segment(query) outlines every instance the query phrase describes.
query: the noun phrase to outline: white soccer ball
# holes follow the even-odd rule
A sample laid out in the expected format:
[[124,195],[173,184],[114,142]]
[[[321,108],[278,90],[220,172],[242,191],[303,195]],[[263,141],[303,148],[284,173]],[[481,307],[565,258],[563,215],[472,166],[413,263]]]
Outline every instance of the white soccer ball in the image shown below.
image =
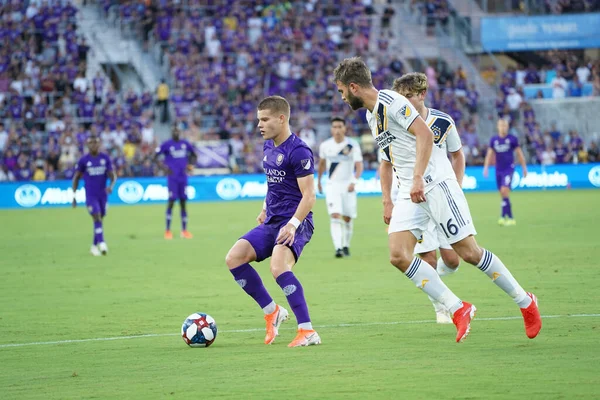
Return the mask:
[[217,326],[214,319],[210,315],[202,313],[194,313],[186,318],[182,325],[181,332],[182,337],[185,343],[192,347],[208,347],[213,343],[217,335]]

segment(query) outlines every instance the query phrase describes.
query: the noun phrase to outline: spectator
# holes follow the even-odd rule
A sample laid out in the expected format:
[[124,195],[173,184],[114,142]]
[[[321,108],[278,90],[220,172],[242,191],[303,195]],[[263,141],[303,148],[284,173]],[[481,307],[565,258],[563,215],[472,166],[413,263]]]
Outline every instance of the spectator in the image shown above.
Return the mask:
[[551,82],[553,97],[555,99],[560,99],[565,98],[568,88],[568,83],[561,72],[557,72],[556,76]]
[[161,110],[161,122],[166,124],[169,120],[168,104],[169,96],[169,87],[166,83],[165,79],[163,78],[157,88],[157,104]]

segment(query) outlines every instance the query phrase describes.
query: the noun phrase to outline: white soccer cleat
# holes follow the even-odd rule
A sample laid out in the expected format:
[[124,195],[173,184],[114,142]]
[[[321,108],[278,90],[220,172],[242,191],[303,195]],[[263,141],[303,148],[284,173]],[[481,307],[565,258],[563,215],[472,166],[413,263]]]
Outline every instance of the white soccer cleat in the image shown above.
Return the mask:
[[94,256],[101,256],[101,252],[100,251],[96,245],[92,245],[90,251],[90,253]]
[[453,323],[452,318],[449,312],[447,311],[442,311],[440,312],[436,312],[436,322],[439,324],[451,324]]
[[106,243],[104,242],[102,242],[98,244],[98,248],[102,255],[107,255],[108,251],[108,248]]
[[444,306],[444,305],[434,299],[430,296],[428,296],[433,306],[436,313],[436,322],[439,324],[448,324],[452,323],[452,317],[449,311]]

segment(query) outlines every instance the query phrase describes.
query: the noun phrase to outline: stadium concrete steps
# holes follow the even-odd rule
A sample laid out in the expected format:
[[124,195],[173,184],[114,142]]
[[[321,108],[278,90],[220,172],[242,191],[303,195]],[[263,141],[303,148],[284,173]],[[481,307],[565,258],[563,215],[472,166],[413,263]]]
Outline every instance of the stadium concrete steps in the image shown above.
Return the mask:
[[147,90],[154,91],[160,81],[161,76],[158,67],[150,56],[142,51],[141,45],[134,39],[126,37],[123,31],[109,22],[100,15],[99,10],[94,4],[81,7],[79,15],[79,26],[81,31],[86,37],[94,52],[95,58],[93,68],[97,69],[96,64],[128,64],[135,69],[141,80],[142,87],[138,87],[137,80],[129,81],[127,75],[119,77],[125,80],[123,86],[132,86],[136,91]]

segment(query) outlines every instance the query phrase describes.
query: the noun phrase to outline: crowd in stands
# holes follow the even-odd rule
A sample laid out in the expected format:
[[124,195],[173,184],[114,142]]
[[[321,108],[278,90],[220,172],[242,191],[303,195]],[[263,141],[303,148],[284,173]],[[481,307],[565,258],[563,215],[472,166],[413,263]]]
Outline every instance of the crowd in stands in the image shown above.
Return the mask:
[[[266,94],[285,94],[292,107],[292,127],[316,151],[320,142],[330,132],[318,130],[314,115],[342,116],[347,120],[348,134],[360,140],[367,169],[377,167],[376,147],[364,118],[364,112],[354,112],[343,102],[330,81],[331,73],[338,60],[346,56],[362,55],[373,72],[375,87],[386,88],[406,70],[400,59],[389,56],[387,38],[393,36],[388,24],[394,9],[387,5],[379,16],[369,1],[344,0],[281,2],[255,0],[227,1],[217,8],[214,1],[189,0],[184,7],[176,0],[146,1],[100,1],[103,12],[116,11],[124,28],[139,32],[141,40],[159,45],[163,49],[171,74],[155,93],[136,93],[128,88],[117,92],[102,71],[90,80],[85,78],[89,46],[79,34],[75,18],[78,10],[68,1],[51,0],[47,2],[0,2],[1,27],[0,34],[0,180],[40,180],[71,179],[75,162],[84,152],[86,138],[93,133],[101,138],[103,150],[111,154],[119,176],[151,176],[160,173],[153,162],[153,150],[158,143],[153,128],[155,118],[179,125],[192,142],[226,143],[230,169],[235,172],[260,172],[262,143],[256,132],[255,105]],[[591,83],[595,95],[600,94],[600,66],[598,62],[580,62],[569,53],[547,53],[548,67],[509,68],[500,75],[497,116],[511,119],[511,128],[528,148],[532,162],[598,161],[597,145],[585,146],[576,133],[558,134],[554,131],[542,132],[524,93],[527,84],[545,82],[553,72],[557,75],[549,82],[557,94],[559,89],[553,82],[558,79]],[[477,132],[479,94],[463,69],[451,70],[442,64],[432,63],[424,67],[430,86],[427,104],[450,114],[458,125],[468,165],[482,165],[487,147]],[[418,2],[425,12],[430,8],[435,16],[449,4],[444,0]],[[373,23],[382,23],[381,40],[372,43]],[[565,95],[578,95],[576,84],[570,83]],[[559,143],[564,143],[565,155]]]
[[76,16],[78,11],[70,0],[24,1],[0,1],[0,180],[42,180],[69,179],[73,176],[76,160],[83,154],[86,138],[93,134],[101,138],[104,150],[112,156],[119,174],[152,174],[147,161],[157,143],[152,130],[153,98],[152,93],[135,93],[131,91],[116,92],[104,73],[100,72],[92,79],[86,79],[88,53],[91,48],[78,31]]

